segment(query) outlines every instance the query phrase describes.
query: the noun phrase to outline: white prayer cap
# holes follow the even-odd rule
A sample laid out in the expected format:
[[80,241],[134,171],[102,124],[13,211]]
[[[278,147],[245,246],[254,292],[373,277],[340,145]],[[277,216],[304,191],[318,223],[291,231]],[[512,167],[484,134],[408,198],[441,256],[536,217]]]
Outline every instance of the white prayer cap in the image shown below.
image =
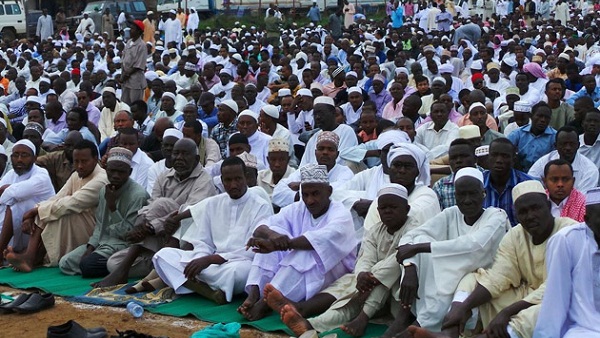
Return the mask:
[[382,133],[377,139],[377,146],[378,150],[381,150],[390,144],[395,144],[399,143],[406,142],[410,143],[411,142],[408,134],[403,131],[395,129],[391,129]]
[[288,141],[284,139],[278,138],[272,138],[269,142],[268,148],[268,152],[289,152],[289,150],[290,146]]
[[239,118],[243,116],[247,116],[252,117],[258,123],[259,115],[252,111],[248,109],[246,109],[241,112],[238,117]]
[[186,62],[184,66],[184,69],[187,70],[195,71],[196,70],[196,66],[192,63],[190,62]]
[[475,156],[477,157],[481,157],[488,156],[489,154],[489,145],[484,145],[475,149]]
[[483,175],[481,171],[475,168],[471,167],[466,167],[461,169],[455,174],[454,181],[455,182],[464,177],[472,177],[476,179],[482,183],[480,184],[484,184],[484,180]]
[[595,205],[600,204],[600,187],[596,187],[591,189],[587,191],[586,196],[586,205]]
[[466,125],[459,128],[459,138],[464,139],[480,138],[481,136],[479,127],[475,125]]
[[238,113],[238,109],[239,109],[237,104],[234,100],[228,99],[230,100],[225,100],[220,103],[220,105],[224,105],[228,107],[233,110],[236,114]]
[[177,15],[176,14],[178,13],[173,9],[169,11],[169,13]]
[[316,106],[318,104],[323,104],[335,107],[335,104],[333,98],[326,96],[321,96],[314,99],[314,106]]
[[394,195],[406,200],[408,199],[408,194],[407,189],[403,186],[399,184],[393,183],[388,183],[390,184],[386,184],[377,192],[377,197],[380,197],[384,195]]
[[6,151],[3,145],[0,145],[0,155],[4,155],[6,158],[7,154],[6,156]]
[[568,54],[564,53],[560,53],[558,57],[559,58],[561,58],[565,60],[570,61],[570,56]]
[[328,173],[326,165],[310,164],[300,168],[301,179],[301,183],[312,183],[329,184]]
[[[278,97],[292,96],[291,95],[291,93],[290,89],[286,88],[283,88],[278,90]],[[312,94],[311,95],[312,97]]]
[[517,62],[515,58],[513,57],[507,57],[503,59],[502,62],[511,67],[513,67],[517,66]]
[[409,74],[408,69],[405,67],[397,67],[395,70],[395,74],[398,75],[401,73],[403,73],[407,75],[408,76]]
[[306,62],[308,60],[308,56],[303,52],[299,52],[296,56],[295,61],[299,61],[297,60],[302,59]]
[[454,71],[454,67],[453,65],[449,63],[445,63],[438,67],[438,70],[440,74],[448,73],[452,73]]
[[353,71],[350,71],[346,73],[345,76],[347,77],[352,76],[356,78],[358,77],[357,73]]
[[15,146],[22,145],[23,145],[29,148],[32,152],[34,156],[37,155],[36,147],[35,146],[30,140],[26,139],[22,139],[20,140],[14,144],[13,149],[17,147]]
[[300,96],[304,96],[313,97],[312,92],[308,89],[306,88],[302,88],[298,90],[297,95]]
[[219,71],[219,75],[224,74],[226,74],[230,76],[231,77],[233,77],[233,74],[231,70],[232,69],[224,68]]
[[317,82],[313,82],[310,87],[310,90],[314,89],[318,89],[319,91],[323,92],[323,87],[321,83]]
[[512,109],[516,112],[527,113],[531,113],[532,107],[530,103],[526,101],[518,101],[514,103],[514,109]]
[[347,94],[350,95],[352,93],[357,93],[362,94],[362,92],[361,88],[360,88],[356,86],[352,87],[347,89]]
[[103,94],[107,92],[109,93],[113,93],[111,94],[116,95],[116,90],[112,87],[108,86],[104,88],[102,92]]
[[144,74],[147,81],[151,82],[155,79],[158,78],[158,74],[156,72],[152,71],[148,71]]
[[440,82],[444,84],[444,85],[446,84],[446,80],[442,77],[438,76],[433,79],[432,84],[436,82]]
[[545,189],[539,181],[535,180],[529,180],[520,183],[513,187],[512,194],[513,204],[522,196],[531,193],[538,193],[546,195]]
[[400,156],[405,155],[411,156],[416,162],[419,173],[416,179],[416,183],[422,184],[429,187],[430,181],[430,172],[429,163],[426,154],[417,146],[411,143],[398,143],[391,148],[387,158],[388,167],[389,165],[390,167],[394,159]]
[[272,105],[269,104],[262,107],[261,110],[267,115],[275,119],[278,119],[279,117],[279,110],[276,106]]
[[482,60],[477,60],[473,61],[470,68],[472,69],[479,70],[483,70],[483,64]]
[[28,96],[26,100],[26,103],[30,103],[31,102],[36,103],[41,105],[43,104],[42,100],[38,96],[32,95],[30,96]]
[[469,113],[475,108],[477,107],[481,107],[485,109],[486,111],[487,109],[484,104],[483,104],[480,102],[475,102],[471,104],[469,108]]
[[41,77],[40,80],[40,82],[44,82],[49,84],[51,83],[50,79],[49,79],[45,77]]
[[340,137],[335,133],[331,131],[322,131],[317,137],[316,145],[318,145],[323,142],[329,142],[333,143],[336,147],[337,148],[339,147]]
[[110,149],[108,156],[107,163],[114,161],[119,161],[127,164],[131,166],[133,154],[131,151],[125,148],[121,147],[115,147]]
[[183,133],[179,130],[175,128],[169,128],[165,130],[163,135],[163,139],[167,137],[174,137],[178,139],[179,140],[183,138],[185,138],[184,137]]
[[163,93],[161,98],[165,98],[166,97],[171,98],[175,103],[176,98],[175,94],[174,94],[170,92],[165,92]]
[[243,62],[243,58],[242,57],[239,53],[236,53],[232,55],[231,58],[236,60],[240,62]]
[[248,153],[244,151],[244,152],[236,156],[241,159],[242,159],[246,167],[257,169],[257,158],[255,155],[251,154]]

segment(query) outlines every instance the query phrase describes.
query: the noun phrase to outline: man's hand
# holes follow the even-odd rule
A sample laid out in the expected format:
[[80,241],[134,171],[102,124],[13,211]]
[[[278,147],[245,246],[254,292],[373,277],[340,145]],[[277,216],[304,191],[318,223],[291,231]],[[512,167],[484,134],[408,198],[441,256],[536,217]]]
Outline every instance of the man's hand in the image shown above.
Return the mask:
[[304,127],[305,131],[310,131],[314,128],[307,122],[305,122],[305,126]]
[[137,225],[136,225],[127,233],[126,238],[129,242],[133,243],[137,243],[141,241],[147,237],[151,235],[151,233],[150,229],[143,224],[139,224]]
[[291,240],[290,239],[287,235],[280,234],[275,232],[273,232],[269,238],[269,239],[273,244],[276,250],[279,251],[286,251],[290,249]]
[[178,216],[180,212],[176,211],[170,215],[169,216],[165,221],[164,228],[164,232],[169,235],[173,235],[175,231],[179,228],[180,224],[180,221]]
[[35,228],[35,224],[33,219],[29,218],[26,219],[24,218],[21,225],[21,231],[26,234],[31,235],[32,235]]
[[293,191],[299,191],[300,186],[300,182],[292,182],[288,184],[288,187]]
[[223,91],[216,95],[217,97],[221,98],[225,97],[226,93]]
[[248,248],[252,248],[252,251],[256,253],[268,253],[272,252],[277,251],[275,246],[273,242],[271,240],[267,239],[262,239],[253,237],[251,238],[250,238],[246,246]]
[[111,212],[115,212],[116,210],[116,201],[118,197],[115,186],[111,184],[107,184],[105,190],[105,197],[107,204],[107,206]]
[[418,282],[418,278],[416,268],[413,264],[412,266],[405,267],[405,272],[404,277],[401,283],[400,292],[400,302],[405,309],[410,308],[417,298],[418,296],[418,289],[419,285]]
[[370,206],[373,200],[361,199],[355,203],[354,204],[352,208],[356,211],[359,216],[364,217],[367,215]]
[[377,280],[371,272],[360,272],[357,277],[357,283],[356,287],[359,292],[369,292],[373,290],[377,285],[381,284],[379,280]]
[[94,247],[88,244],[86,250],[80,259],[80,262],[84,260],[83,259],[93,252],[95,249]]
[[23,216],[23,221],[24,221],[28,219],[34,220],[35,218],[38,214],[38,207],[34,207],[26,212]]
[[485,331],[488,337],[501,338],[510,338],[510,335],[508,334],[507,327],[510,320],[510,316],[505,315],[501,310],[496,317],[491,321]]
[[188,263],[184,269],[184,276],[189,280],[195,280],[197,275],[209,266],[211,265],[211,263],[208,256],[207,256],[195,259]]
[[466,308],[463,302],[453,302],[450,311],[446,315],[443,322],[442,329],[443,330],[455,327],[458,327],[458,332],[462,334],[464,332],[465,324],[472,314],[471,310]]
[[402,264],[406,258],[407,259],[413,257],[420,252],[418,245],[414,244],[406,244],[399,246],[397,249],[398,251],[396,255],[397,263]]

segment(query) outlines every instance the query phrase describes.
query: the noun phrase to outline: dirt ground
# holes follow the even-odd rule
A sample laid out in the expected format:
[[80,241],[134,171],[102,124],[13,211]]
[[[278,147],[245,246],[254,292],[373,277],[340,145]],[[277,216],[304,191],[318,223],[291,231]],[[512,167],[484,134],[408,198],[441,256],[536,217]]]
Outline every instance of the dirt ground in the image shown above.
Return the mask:
[[[84,327],[89,328],[100,326],[106,328],[109,335],[116,335],[117,331],[134,330],[138,332],[160,337],[180,338],[189,337],[195,332],[210,324],[191,317],[182,318],[159,315],[147,312],[139,319],[133,318],[124,308],[108,307],[69,302],[57,296],[55,307],[36,313],[27,315],[13,314],[0,315],[0,322],[4,324],[0,332],[1,337],[17,337],[40,338],[46,337],[47,326],[62,324],[72,319]],[[242,338],[279,338],[288,337],[287,335],[266,333],[243,326],[240,334]],[[25,292],[0,285],[0,293],[8,293],[16,295]]]

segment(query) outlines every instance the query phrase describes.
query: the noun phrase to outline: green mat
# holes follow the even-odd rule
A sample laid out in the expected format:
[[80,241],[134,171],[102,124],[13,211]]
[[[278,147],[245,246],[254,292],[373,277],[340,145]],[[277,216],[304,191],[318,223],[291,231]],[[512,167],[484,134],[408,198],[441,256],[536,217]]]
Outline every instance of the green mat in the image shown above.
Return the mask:
[[[279,316],[274,313],[260,320],[252,322],[248,321],[236,311],[244,298],[236,298],[232,303],[220,306],[197,295],[185,295],[169,303],[159,305],[153,308],[146,308],[147,311],[159,314],[180,317],[191,315],[204,321],[216,323],[223,322],[223,323],[236,322],[254,327],[262,331],[283,331],[292,334],[280,320]],[[39,268],[30,273],[20,273],[6,268],[0,270],[0,284],[8,285],[14,288],[22,289],[35,288],[64,297],[81,296],[91,290],[90,283],[100,279],[83,279],[79,276],[69,276],[62,274],[58,268]],[[385,331],[386,327],[382,325],[370,324],[364,337],[373,337],[380,336]],[[322,334],[337,333],[339,337],[350,337],[339,330]]]

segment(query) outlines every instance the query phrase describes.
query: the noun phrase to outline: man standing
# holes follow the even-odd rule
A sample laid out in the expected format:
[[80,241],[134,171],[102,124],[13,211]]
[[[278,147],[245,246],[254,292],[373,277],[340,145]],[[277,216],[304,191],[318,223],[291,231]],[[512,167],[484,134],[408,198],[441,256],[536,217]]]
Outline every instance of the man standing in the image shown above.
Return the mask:
[[121,77],[122,91],[121,98],[126,104],[130,104],[135,101],[144,99],[144,90],[147,86],[146,80],[144,75],[144,71],[146,67],[146,46],[141,37],[144,32],[145,27],[143,22],[135,19],[131,25],[130,34],[131,38],[128,42],[126,47],[123,52],[122,63],[122,72]]
[[143,39],[145,43],[151,42],[153,46],[155,42],[155,37],[154,37],[156,29],[156,23],[154,17],[154,12],[152,11],[148,11],[147,13],[147,17],[143,20],[144,26],[144,30]]
[[36,31],[36,35],[40,38],[41,41],[44,41],[53,35],[54,31],[54,26],[52,18],[48,13],[48,11],[45,7],[42,11],[42,15],[38,19]]
[[144,188],[129,178],[131,171],[131,162],[133,154],[125,148],[115,147],[110,150],[107,161],[106,174],[109,183],[100,188],[96,216],[94,232],[88,242],[78,247],[66,255],[60,260],[59,265],[62,273],[70,275],[80,274],[85,278],[103,277],[108,274],[107,265],[108,258],[114,253],[129,246],[125,236],[133,226],[138,210],[147,204],[148,196]]
[[174,9],[169,12],[169,17],[164,25],[164,29],[165,33],[164,41],[168,47],[170,43],[175,43],[176,48],[181,42],[182,36],[182,28],[181,23],[176,17],[177,13]]
[[271,217],[263,224],[257,227],[246,246],[259,254],[255,256],[246,285],[248,297],[237,310],[249,320],[257,320],[265,316],[270,309],[261,295],[268,283],[281,292],[285,297],[295,302],[309,299],[343,275],[351,271],[354,266],[356,255],[356,242],[351,214],[341,203],[329,200],[333,189],[329,184],[326,166],[316,164],[301,169],[301,194],[302,200],[282,209],[279,214]]
[[89,13],[85,12],[83,16],[83,19],[81,19],[80,23],[77,28],[75,33],[80,34],[84,37],[86,37],[90,38],[95,31],[95,25],[93,20],[89,17]]

